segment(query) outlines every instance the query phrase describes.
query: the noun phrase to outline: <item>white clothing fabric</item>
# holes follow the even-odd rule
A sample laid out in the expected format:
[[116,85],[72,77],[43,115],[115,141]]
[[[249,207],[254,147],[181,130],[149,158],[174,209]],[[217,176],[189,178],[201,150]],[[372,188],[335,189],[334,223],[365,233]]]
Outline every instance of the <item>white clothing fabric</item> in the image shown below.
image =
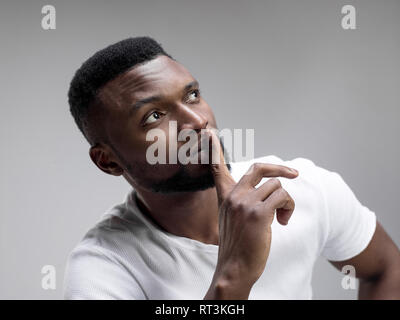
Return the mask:
[[[64,281],[64,299],[203,299],[210,285],[217,261],[219,246],[207,244],[191,239],[164,232],[145,216],[137,207],[133,190],[127,196],[124,202],[107,211],[103,217],[84,237],[69,256]],[[232,175],[237,182],[253,162],[275,163],[295,168],[299,171],[299,176],[294,179],[278,178],[295,202],[295,210],[287,226],[281,226],[275,218],[272,227],[272,240],[270,252],[265,270],[253,287],[249,299],[312,299],[311,283],[313,266],[318,256],[322,255],[329,260],[342,261],[356,256],[366,248],[374,233],[376,225],[375,213],[360,203],[352,191],[339,174],[322,168],[305,158],[296,158],[287,162],[273,155],[246,162],[232,163]],[[259,183],[267,181],[267,177]]]

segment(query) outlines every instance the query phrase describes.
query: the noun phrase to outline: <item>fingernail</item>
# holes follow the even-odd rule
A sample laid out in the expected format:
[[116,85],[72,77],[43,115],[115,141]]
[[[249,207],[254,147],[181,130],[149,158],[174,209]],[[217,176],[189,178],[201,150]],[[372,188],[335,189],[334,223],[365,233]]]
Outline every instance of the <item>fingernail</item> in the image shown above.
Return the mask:
[[295,169],[291,168],[290,170],[294,173],[298,174],[299,172]]

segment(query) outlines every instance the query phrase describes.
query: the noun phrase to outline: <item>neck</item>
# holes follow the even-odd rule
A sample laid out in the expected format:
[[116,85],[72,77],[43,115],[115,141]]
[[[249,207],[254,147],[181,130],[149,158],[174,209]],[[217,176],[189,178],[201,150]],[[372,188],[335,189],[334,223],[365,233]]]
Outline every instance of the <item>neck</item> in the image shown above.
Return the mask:
[[202,191],[184,193],[166,194],[155,193],[144,190],[135,186],[137,194],[137,202],[139,207],[145,215],[162,229],[172,234],[193,239],[204,243],[217,245],[219,237],[218,220],[218,201],[215,187]]

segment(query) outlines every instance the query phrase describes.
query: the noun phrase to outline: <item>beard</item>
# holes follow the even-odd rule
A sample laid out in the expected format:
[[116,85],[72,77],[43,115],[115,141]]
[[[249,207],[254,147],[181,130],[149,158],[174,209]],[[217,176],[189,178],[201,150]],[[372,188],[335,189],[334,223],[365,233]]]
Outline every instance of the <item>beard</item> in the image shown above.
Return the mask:
[[[195,177],[192,176],[189,171],[187,165],[181,165],[180,170],[171,177],[164,180],[153,183],[150,187],[151,191],[164,194],[186,192],[191,192],[202,191],[211,188],[215,187],[215,183],[213,175],[211,169],[211,165],[201,165],[203,166],[207,166],[207,170],[202,175]],[[229,171],[231,171],[231,166],[229,162],[229,156],[227,152],[224,147],[222,140],[220,139],[221,148],[224,154],[226,165]]]
[[[167,194],[187,192],[192,192],[201,191],[215,187],[215,181],[211,170],[211,165],[207,164],[191,164],[191,166],[200,166],[206,169],[199,175],[194,177],[189,169],[189,165],[185,165],[181,164],[177,172],[170,177],[162,180],[154,181],[142,181],[141,186],[144,187],[150,191],[157,193]],[[231,166],[229,162],[229,156],[224,147],[223,143],[220,138],[221,147],[224,154],[225,164],[230,172],[231,170]],[[135,176],[135,171],[131,165],[127,165],[127,170],[131,176]]]

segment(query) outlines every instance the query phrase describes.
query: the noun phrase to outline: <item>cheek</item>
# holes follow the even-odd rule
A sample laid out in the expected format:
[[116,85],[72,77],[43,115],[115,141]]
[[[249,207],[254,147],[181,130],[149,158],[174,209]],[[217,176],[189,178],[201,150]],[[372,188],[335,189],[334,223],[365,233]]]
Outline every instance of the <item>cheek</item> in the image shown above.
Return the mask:
[[[159,127],[150,129],[140,136],[140,142],[136,141],[135,143],[136,147],[134,152],[136,161],[139,161],[142,165],[149,165],[153,171],[160,172],[164,170],[174,170],[175,166],[173,165],[165,169],[167,163],[176,163],[176,157],[178,148],[177,135],[177,129],[175,125],[170,124],[166,121],[167,124]],[[154,163],[159,160],[161,163]]]
[[172,142],[176,141],[176,133],[169,134],[163,130],[158,128],[153,130],[149,130],[147,136],[148,141],[146,141],[146,136],[145,134],[139,148],[134,151],[130,163],[130,173],[133,179],[140,185],[146,186],[151,186],[152,183],[162,181],[171,177],[177,173],[180,169],[180,164],[169,164],[171,160],[169,156],[169,149],[170,145],[168,141],[170,138]]
[[[158,129],[153,132],[150,132],[148,136],[149,141],[146,141],[146,135],[143,136],[140,141],[136,140],[126,146],[125,157],[125,164],[132,179],[140,185],[146,185],[152,182],[161,181],[173,176],[180,168],[179,164],[168,164],[170,160],[169,153],[168,135],[163,131],[157,133]],[[155,160],[163,161],[163,163],[155,163]]]

